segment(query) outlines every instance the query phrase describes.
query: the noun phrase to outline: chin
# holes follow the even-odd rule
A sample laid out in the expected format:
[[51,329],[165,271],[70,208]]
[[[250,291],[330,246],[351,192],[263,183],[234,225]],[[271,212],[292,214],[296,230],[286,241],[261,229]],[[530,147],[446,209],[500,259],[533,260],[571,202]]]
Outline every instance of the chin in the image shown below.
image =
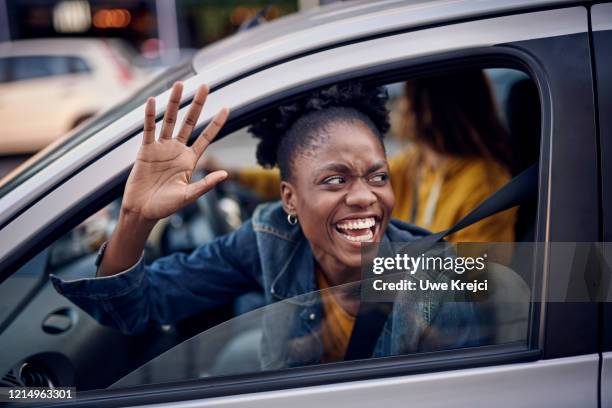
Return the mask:
[[332,228],[332,239],[334,244],[333,247],[335,251],[335,257],[348,268],[361,268],[362,264],[362,246],[367,244],[381,241],[385,228],[387,222],[377,222],[369,228],[368,226],[369,231],[365,232],[362,231],[364,238],[360,239],[352,239],[353,237],[346,234],[335,225]]

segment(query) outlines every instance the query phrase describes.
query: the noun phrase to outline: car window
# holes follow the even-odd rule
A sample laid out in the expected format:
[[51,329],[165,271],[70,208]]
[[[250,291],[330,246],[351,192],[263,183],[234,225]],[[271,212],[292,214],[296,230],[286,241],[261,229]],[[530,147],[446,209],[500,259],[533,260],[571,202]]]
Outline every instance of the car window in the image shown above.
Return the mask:
[[[29,165],[23,168],[9,178],[5,178],[0,181],[0,198],[39,172],[73,148],[96,134],[109,125],[145,102],[147,97],[151,95],[156,95],[170,88],[175,81],[183,80],[195,74],[190,61],[183,65],[171,68],[155,77],[133,93],[129,99],[118,104],[91,119],[75,133],[55,144],[53,148],[44,151],[32,157]],[[79,70],[83,68],[78,61],[75,69]]]
[[63,56],[22,56],[11,58],[12,66],[12,81],[18,81],[57,76],[66,75],[71,73],[70,64],[70,58]]
[[91,68],[83,58],[76,57],[72,56],[68,57],[67,57],[70,68],[70,73],[74,74],[87,73],[91,72]]
[[[521,108],[540,105],[532,80],[521,71],[495,68],[454,71],[413,77],[399,75],[383,84],[391,122],[385,143],[395,197],[393,217],[399,219],[396,228],[405,228],[407,222],[437,233],[451,226],[533,161],[539,151],[539,114]],[[299,293],[279,293],[269,286],[268,278],[257,276],[250,280],[239,274],[234,284],[218,280],[198,287],[198,299],[217,296],[201,310],[193,310],[175,321],[152,322],[143,336],[122,334],[111,328],[113,344],[137,344],[139,358],[117,359],[106,367],[100,367],[100,381],[83,389],[130,386],[187,380],[344,361],[357,310],[347,313],[355,296],[365,295],[361,288],[374,285],[375,277],[365,276],[351,284],[331,285],[315,270]],[[371,354],[373,358],[415,355],[419,353],[507,345],[526,351],[530,346],[532,288],[540,277],[534,270],[532,238],[536,204],[526,206],[489,217],[449,237],[449,244],[428,249],[434,258],[448,260],[452,266],[445,275],[437,275],[443,264],[434,267],[436,284],[455,280],[476,285],[472,292],[465,287],[457,293],[437,292],[434,312],[424,306],[433,302],[417,297],[435,292],[431,287],[422,288],[416,298],[384,298],[393,304]],[[247,225],[260,204],[279,201],[279,171],[261,168],[255,160],[257,142],[245,126],[212,144],[194,174],[196,180],[212,169],[229,169],[233,177],[185,208],[160,221],[149,236],[142,263],[150,268],[145,279],[162,276],[157,298],[165,298],[165,291],[177,283],[162,271],[180,271],[181,265],[222,250],[214,245]],[[121,196],[49,246],[44,271],[66,280],[89,278],[95,274],[94,255],[110,236],[118,218]],[[470,151],[462,161],[449,154],[437,163],[445,172],[441,175],[428,168],[429,157],[417,150],[423,143],[417,132],[429,132],[432,138],[446,131],[438,150],[449,144],[463,155],[462,131],[472,136],[475,128],[489,130],[482,142],[486,149]],[[447,119],[469,117],[475,113],[488,118],[484,123],[471,123],[463,129]],[[294,283],[300,277],[291,275],[293,268],[278,266],[276,282]],[[284,235],[264,226],[257,230],[271,232],[270,237],[249,237],[248,245]],[[204,266],[195,279],[178,283],[181,289],[207,280]],[[249,257],[250,248],[240,248],[230,263]],[[475,265],[486,257],[486,268],[466,271],[465,262]],[[420,285],[421,278],[409,274],[401,279]],[[96,354],[80,355],[89,364],[95,363]],[[114,357],[99,343],[99,355]],[[267,107],[257,115],[260,120],[271,113]],[[382,300],[375,296],[367,301],[377,304]],[[421,123],[419,116],[432,118],[430,122]],[[512,153],[521,147],[520,161]],[[270,244],[280,253],[280,242]],[[466,97],[465,83],[473,94]],[[86,320],[85,312],[78,310],[81,319]],[[118,325],[110,320],[103,321],[107,325]],[[482,244],[461,245],[476,241]],[[399,246],[393,253],[405,250]]]
[[7,324],[11,316],[22,302],[26,301],[31,294],[45,282],[47,251],[43,251],[32,259],[25,265],[6,282],[0,285],[0,328],[4,328]]
[[[20,57],[11,57],[3,59],[6,66],[11,65],[11,70],[10,77],[5,80],[17,81],[57,76],[72,74],[79,74],[92,72],[90,66],[83,58],[75,56],[22,56]],[[8,68],[5,68],[7,71],[8,76]]]

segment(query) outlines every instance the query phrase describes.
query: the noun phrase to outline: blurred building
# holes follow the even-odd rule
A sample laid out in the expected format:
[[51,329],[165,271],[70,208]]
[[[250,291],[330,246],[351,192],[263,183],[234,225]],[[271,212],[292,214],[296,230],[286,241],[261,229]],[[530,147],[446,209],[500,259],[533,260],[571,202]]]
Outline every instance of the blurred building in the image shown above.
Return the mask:
[[260,14],[264,20],[269,20],[297,11],[302,3],[312,5],[313,1],[283,0],[267,1],[261,0],[0,0],[0,41],[37,38],[72,37],[109,37],[120,38],[128,42],[141,54],[152,57],[176,54],[179,49],[196,49],[233,33],[249,20]]

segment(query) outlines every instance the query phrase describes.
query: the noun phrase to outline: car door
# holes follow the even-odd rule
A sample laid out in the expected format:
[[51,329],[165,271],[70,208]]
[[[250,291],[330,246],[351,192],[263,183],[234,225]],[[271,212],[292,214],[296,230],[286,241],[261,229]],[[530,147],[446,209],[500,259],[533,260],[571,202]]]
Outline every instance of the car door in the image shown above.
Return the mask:
[[[608,2],[591,6],[592,36],[594,51],[594,69],[596,74],[597,84],[598,119],[599,123],[601,172],[602,181],[603,237],[604,258],[608,269],[612,263],[612,248],[609,244],[612,239],[612,214],[611,210],[612,198],[612,163],[610,154],[612,150],[612,123],[610,115],[612,108],[612,75],[609,68],[612,63],[612,27],[610,23],[612,16],[612,3]],[[602,304],[602,329],[603,337],[601,346],[602,358],[601,387],[601,406],[608,406],[612,405],[612,327],[610,323],[612,316],[612,293],[608,274],[607,280],[601,282],[608,285],[607,302]]]
[[[314,88],[339,81],[389,75],[399,70],[410,72],[479,63],[518,66],[528,72],[539,87],[542,118],[539,172],[539,190],[535,240],[544,243],[555,241],[591,242],[598,240],[599,204],[592,198],[597,191],[596,140],[588,35],[588,10],[582,6],[522,13],[439,25],[331,48],[282,63],[228,83],[212,93],[200,124],[210,121],[213,112],[225,104],[234,110],[227,130],[235,129],[256,110]],[[206,378],[188,382],[142,385],[138,388],[86,392],[74,404],[96,406],[165,402],[168,406],[207,405],[224,404],[237,407],[248,402],[255,406],[309,406],[316,402],[323,405],[370,406],[375,404],[433,406],[452,404],[470,406],[474,404],[512,406],[597,406],[598,367],[596,307],[588,303],[547,302],[549,281],[555,279],[554,250],[546,248],[536,256],[530,328],[521,347],[511,349],[494,347],[442,355],[438,358],[415,356],[365,360],[232,377]],[[3,267],[10,270],[46,245],[56,236],[102,205],[104,199],[124,181],[138,146],[140,137],[138,129],[128,137],[108,143],[113,149],[97,149],[98,158],[82,159],[39,199],[6,218],[1,233],[0,257]],[[187,102],[203,78],[195,77],[185,83]],[[163,94],[157,106],[164,106],[168,95]]]

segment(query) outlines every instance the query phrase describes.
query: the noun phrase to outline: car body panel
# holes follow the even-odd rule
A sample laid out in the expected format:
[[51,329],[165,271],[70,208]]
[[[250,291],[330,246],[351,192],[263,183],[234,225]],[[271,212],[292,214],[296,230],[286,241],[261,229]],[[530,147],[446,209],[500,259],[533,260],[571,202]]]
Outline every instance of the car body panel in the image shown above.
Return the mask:
[[[602,230],[604,242],[612,242],[612,114],[612,72],[609,68],[612,64],[612,3],[595,4],[591,7],[595,68],[597,79],[598,89],[597,102],[598,100],[601,153],[600,151],[602,186],[602,207],[603,213]],[[602,373],[602,406],[612,406],[612,368],[611,364],[612,358],[612,331],[612,303],[604,303],[602,320],[603,324],[603,339],[602,344],[604,353],[604,365]],[[612,286],[608,280],[608,295],[607,299],[612,299]],[[608,254],[606,259],[612,259],[612,254]]]
[[[296,15],[283,17],[272,24],[267,24],[218,42],[200,51],[194,59],[194,67],[198,73],[202,74],[212,86],[248,72],[262,66],[313,50],[331,46],[335,44],[380,35],[387,32],[414,29],[468,18],[472,19],[496,13],[508,13],[538,7],[569,4],[569,1],[513,0],[475,1],[471,0],[405,1],[390,0],[392,1],[371,2],[367,1],[340,3]],[[452,41],[452,37],[442,38],[446,41]],[[488,36],[495,31],[487,31]]]
[[612,30],[612,3],[604,3],[602,4],[596,4],[591,7],[592,23],[592,29],[595,33],[597,31]]
[[403,407],[407,406],[430,407],[450,406],[457,407],[489,406],[515,408],[520,407],[585,407],[597,407],[598,354],[529,363],[511,364],[499,366],[442,372],[311,387],[190,401],[148,405],[154,407],[190,408],[195,407],[241,407],[247,405],[254,408],[266,408],[327,406],[356,408],[377,405],[387,407]]
[[601,407],[608,407],[612,406],[612,352],[607,352],[602,354],[601,379]]

